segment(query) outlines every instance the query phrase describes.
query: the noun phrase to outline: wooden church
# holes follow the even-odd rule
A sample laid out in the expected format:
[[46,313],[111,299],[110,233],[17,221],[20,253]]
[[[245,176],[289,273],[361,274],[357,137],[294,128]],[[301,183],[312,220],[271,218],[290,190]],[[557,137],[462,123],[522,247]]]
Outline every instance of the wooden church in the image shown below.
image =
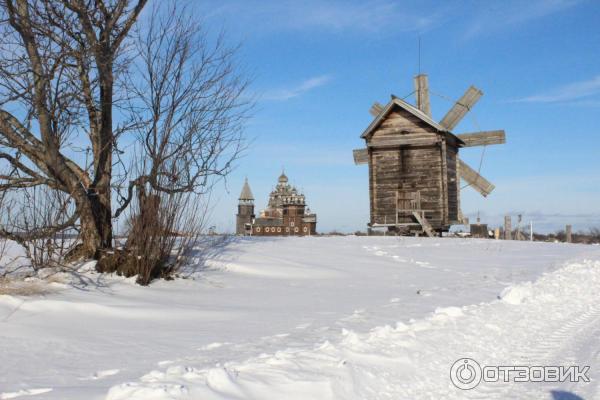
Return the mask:
[[370,216],[369,229],[383,228],[388,231],[403,234],[425,234],[433,236],[449,230],[451,225],[463,223],[460,202],[461,179],[484,196],[491,193],[494,186],[458,157],[459,149],[465,147],[482,146],[505,143],[505,134],[503,130],[456,134],[451,132],[484,93],[472,85],[439,123],[431,118],[427,75],[419,74],[415,79],[416,107],[392,95],[390,100],[385,106],[375,102],[370,111],[374,119],[361,135],[366,144],[366,148],[353,151],[355,164],[368,164],[369,174]]

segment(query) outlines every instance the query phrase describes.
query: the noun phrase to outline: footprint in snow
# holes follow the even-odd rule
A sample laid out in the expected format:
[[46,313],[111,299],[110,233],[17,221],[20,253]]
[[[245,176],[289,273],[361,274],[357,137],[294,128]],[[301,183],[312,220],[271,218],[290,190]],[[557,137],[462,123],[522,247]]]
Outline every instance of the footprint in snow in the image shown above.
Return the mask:
[[216,349],[223,346],[224,344],[225,343],[215,342],[214,342],[201,347],[198,349],[201,350],[206,351]]
[[12,399],[17,398],[23,396],[32,396],[47,393],[53,390],[52,388],[39,388],[37,389],[26,389],[20,390],[16,392],[8,392],[0,393],[0,399],[3,400]]
[[106,377],[115,375],[119,373],[121,371],[118,369],[108,369],[110,370],[105,370],[94,372],[91,376],[83,378],[80,378],[80,380],[95,380],[102,379]]

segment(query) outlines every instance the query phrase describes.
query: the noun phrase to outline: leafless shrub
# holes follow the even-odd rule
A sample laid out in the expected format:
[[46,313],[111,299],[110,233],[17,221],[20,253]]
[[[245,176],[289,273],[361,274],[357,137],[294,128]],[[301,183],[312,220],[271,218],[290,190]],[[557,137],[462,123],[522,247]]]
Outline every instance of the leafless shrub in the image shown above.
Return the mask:
[[203,227],[202,208],[200,202],[195,202],[197,196],[179,193],[175,194],[151,193],[140,197],[135,207],[126,247],[132,256],[138,283],[146,285],[152,280],[159,277],[169,278],[176,274],[187,260],[191,249],[196,242]]
[[[65,255],[72,249],[77,242],[77,232],[74,227],[74,223],[71,218],[73,205],[69,197],[59,191],[41,187],[34,187],[20,190],[19,196],[15,197],[10,203],[10,208],[6,209],[0,222],[0,229],[6,232],[11,232],[8,237],[21,246],[28,261],[27,265],[35,272],[43,268],[56,267],[61,266]],[[64,226],[63,230],[55,230],[56,226]]]
[[[9,240],[0,237],[0,276],[6,274],[7,266],[9,262],[7,251],[9,246]],[[0,192],[0,215],[5,215],[8,211],[8,207],[5,200],[6,196],[6,192]],[[0,218],[0,223],[2,222]]]
[[132,203],[125,228],[127,239],[123,249],[118,249],[101,258],[97,265],[97,270],[101,272],[114,272],[128,277],[137,276],[137,284],[148,285],[153,279],[160,278],[169,279],[178,274],[182,267],[190,262],[193,256],[192,249],[196,244],[204,226],[206,211],[205,203],[201,197],[192,193],[168,193],[154,191],[147,187],[144,191],[140,191],[136,200]]

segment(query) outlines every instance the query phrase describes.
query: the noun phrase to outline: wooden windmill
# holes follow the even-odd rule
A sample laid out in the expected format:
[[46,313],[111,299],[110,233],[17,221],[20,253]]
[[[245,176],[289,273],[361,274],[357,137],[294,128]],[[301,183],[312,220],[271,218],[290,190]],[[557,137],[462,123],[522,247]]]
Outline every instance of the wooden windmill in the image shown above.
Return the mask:
[[369,164],[370,228],[382,228],[401,233],[424,233],[430,236],[449,230],[451,225],[463,223],[460,207],[461,179],[485,197],[493,191],[494,185],[458,157],[459,148],[501,144],[505,143],[505,131],[499,130],[456,134],[451,132],[484,93],[472,85],[453,106],[439,123],[431,119],[427,75],[421,74],[414,78],[417,106],[412,105],[392,95],[390,100],[385,106],[376,102],[369,110],[374,119],[361,136],[366,141],[366,149],[353,150],[355,164]]

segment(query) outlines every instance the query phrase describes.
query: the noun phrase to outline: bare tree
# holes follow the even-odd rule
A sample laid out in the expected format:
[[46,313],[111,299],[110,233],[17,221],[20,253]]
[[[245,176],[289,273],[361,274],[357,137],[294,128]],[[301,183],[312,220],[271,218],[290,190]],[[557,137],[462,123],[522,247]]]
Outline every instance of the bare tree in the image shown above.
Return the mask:
[[201,194],[209,192],[216,177],[226,176],[242,150],[242,126],[252,102],[242,97],[248,84],[237,75],[234,58],[237,48],[227,48],[222,34],[217,37],[212,45],[207,42],[207,35],[193,18],[178,10],[174,2],[170,7],[153,7],[149,23],[134,31],[134,43],[139,56],[128,76],[127,90],[131,97],[128,106],[129,115],[133,117],[132,123],[142,154],[141,173],[129,182],[126,196],[121,197],[122,203],[116,212],[116,217],[126,208],[133,197],[133,188],[142,189],[146,184],[155,191],[172,194],[193,192]]
[[[234,67],[235,49],[228,49],[220,36],[211,47],[207,36],[188,18],[184,18],[174,6],[153,10],[144,27],[132,30],[146,2],[125,0],[0,0],[2,18],[0,32],[0,161],[9,168],[0,191],[12,191],[15,196],[23,193],[20,189],[42,186],[61,191],[73,201],[73,214],[60,224],[45,226],[33,232],[12,232],[0,228],[0,235],[19,240],[48,236],[69,226],[80,224],[82,257],[99,257],[99,250],[112,247],[112,220],[128,208],[136,191],[147,185],[154,191],[164,193],[206,193],[214,177],[226,175],[241,148],[241,124],[247,110],[243,95],[246,84],[237,77]],[[143,151],[145,162],[139,176],[132,176],[127,165],[125,146],[130,144]],[[82,157],[86,149],[90,149],[91,161]],[[117,126],[112,122],[117,114],[122,124]],[[112,198],[118,199],[118,205],[113,210]]]

